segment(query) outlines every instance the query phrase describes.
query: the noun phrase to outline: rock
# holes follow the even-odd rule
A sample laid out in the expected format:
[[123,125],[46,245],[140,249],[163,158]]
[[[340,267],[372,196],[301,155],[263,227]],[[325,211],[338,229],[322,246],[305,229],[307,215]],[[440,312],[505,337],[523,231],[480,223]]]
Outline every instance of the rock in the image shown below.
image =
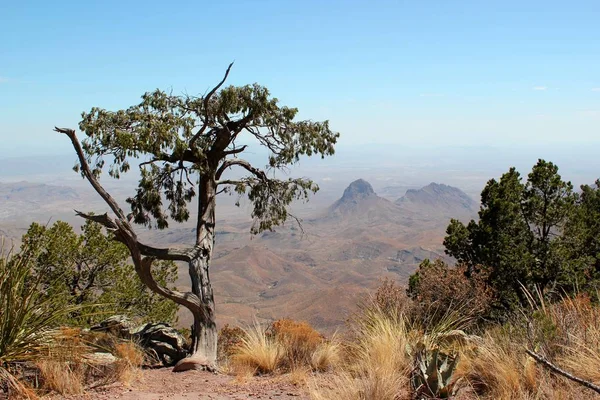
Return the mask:
[[146,323],[137,327],[127,316],[117,315],[111,317],[92,327],[91,331],[99,331],[106,332],[123,339],[133,340],[143,347],[148,354],[165,366],[172,366],[187,356],[188,352],[186,340],[176,329],[165,323]]
[[215,372],[216,368],[206,359],[198,356],[193,356],[182,359],[177,363],[173,369],[173,372],[182,372],[192,370],[199,370],[204,371]]
[[109,353],[101,352],[96,352],[85,356],[85,358],[88,363],[94,365],[110,365],[114,364],[117,360],[115,356]]
[[114,315],[103,321],[98,324],[91,327],[91,331],[98,331],[105,332],[111,334],[120,338],[129,339],[131,338],[131,332],[135,329],[135,324],[127,317],[123,315]]

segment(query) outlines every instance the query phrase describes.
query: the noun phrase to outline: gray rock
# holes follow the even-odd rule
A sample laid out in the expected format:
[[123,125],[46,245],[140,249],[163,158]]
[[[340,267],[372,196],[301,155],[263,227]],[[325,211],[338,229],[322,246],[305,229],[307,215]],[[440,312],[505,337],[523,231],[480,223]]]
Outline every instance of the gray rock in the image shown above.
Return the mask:
[[146,323],[137,327],[127,316],[117,315],[111,317],[92,327],[91,331],[100,331],[109,333],[117,337],[135,341],[140,344],[151,357],[165,366],[171,366],[187,356],[188,352],[187,343],[185,339],[176,329],[165,323]]

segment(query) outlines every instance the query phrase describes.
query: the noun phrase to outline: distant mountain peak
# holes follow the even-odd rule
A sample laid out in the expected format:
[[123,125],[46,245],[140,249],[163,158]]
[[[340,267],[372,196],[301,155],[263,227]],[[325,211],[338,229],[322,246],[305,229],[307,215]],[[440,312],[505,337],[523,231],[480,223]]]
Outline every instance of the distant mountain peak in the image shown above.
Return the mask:
[[477,208],[477,203],[459,188],[443,184],[433,182],[419,189],[409,189],[404,196],[397,200],[396,204],[403,207],[407,207],[411,209],[420,209],[429,208],[437,210],[439,212],[474,212]]
[[385,219],[389,218],[393,214],[396,207],[389,200],[379,197],[375,192],[370,183],[363,179],[359,179],[350,183],[343,193],[342,197],[340,198],[328,208],[328,216],[343,216],[346,218],[352,217],[363,218],[368,214],[370,219],[383,217]]
[[376,195],[370,183],[362,179],[358,179],[349,184],[349,185],[344,191],[342,198],[340,199],[342,202],[355,201],[364,198]]

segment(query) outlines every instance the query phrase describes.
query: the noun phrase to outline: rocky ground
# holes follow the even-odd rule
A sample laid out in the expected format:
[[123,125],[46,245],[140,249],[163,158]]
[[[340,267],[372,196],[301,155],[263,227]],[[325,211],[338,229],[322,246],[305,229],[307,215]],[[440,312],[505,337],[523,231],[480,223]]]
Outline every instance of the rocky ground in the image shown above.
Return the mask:
[[269,399],[289,399],[306,400],[310,398],[304,384],[295,384],[291,376],[287,375],[275,377],[251,377],[244,379],[222,374],[218,375],[206,372],[190,371],[179,373],[173,373],[170,368],[160,368],[162,369],[142,370],[140,377],[129,386],[118,384],[89,391],[86,395],[77,396],[53,397],[54,399],[63,398],[75,400],[106,400],[111,399],[132,400],[136,399],[147,400],[210,399],[214,400]]

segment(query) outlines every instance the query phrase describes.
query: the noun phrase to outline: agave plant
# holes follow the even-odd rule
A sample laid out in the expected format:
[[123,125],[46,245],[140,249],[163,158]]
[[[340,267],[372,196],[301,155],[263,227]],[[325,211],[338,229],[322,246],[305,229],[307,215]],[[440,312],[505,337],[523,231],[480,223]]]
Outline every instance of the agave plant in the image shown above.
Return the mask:
[[450,398],[454,395],[457,381],[453,381],[453,375],[459,360],[459,355],[450,356],[441,352],[436,348],[428,351],[422,344],[415,357],[415,367],[412,373],[411,381],[416,399],[445,399]]

